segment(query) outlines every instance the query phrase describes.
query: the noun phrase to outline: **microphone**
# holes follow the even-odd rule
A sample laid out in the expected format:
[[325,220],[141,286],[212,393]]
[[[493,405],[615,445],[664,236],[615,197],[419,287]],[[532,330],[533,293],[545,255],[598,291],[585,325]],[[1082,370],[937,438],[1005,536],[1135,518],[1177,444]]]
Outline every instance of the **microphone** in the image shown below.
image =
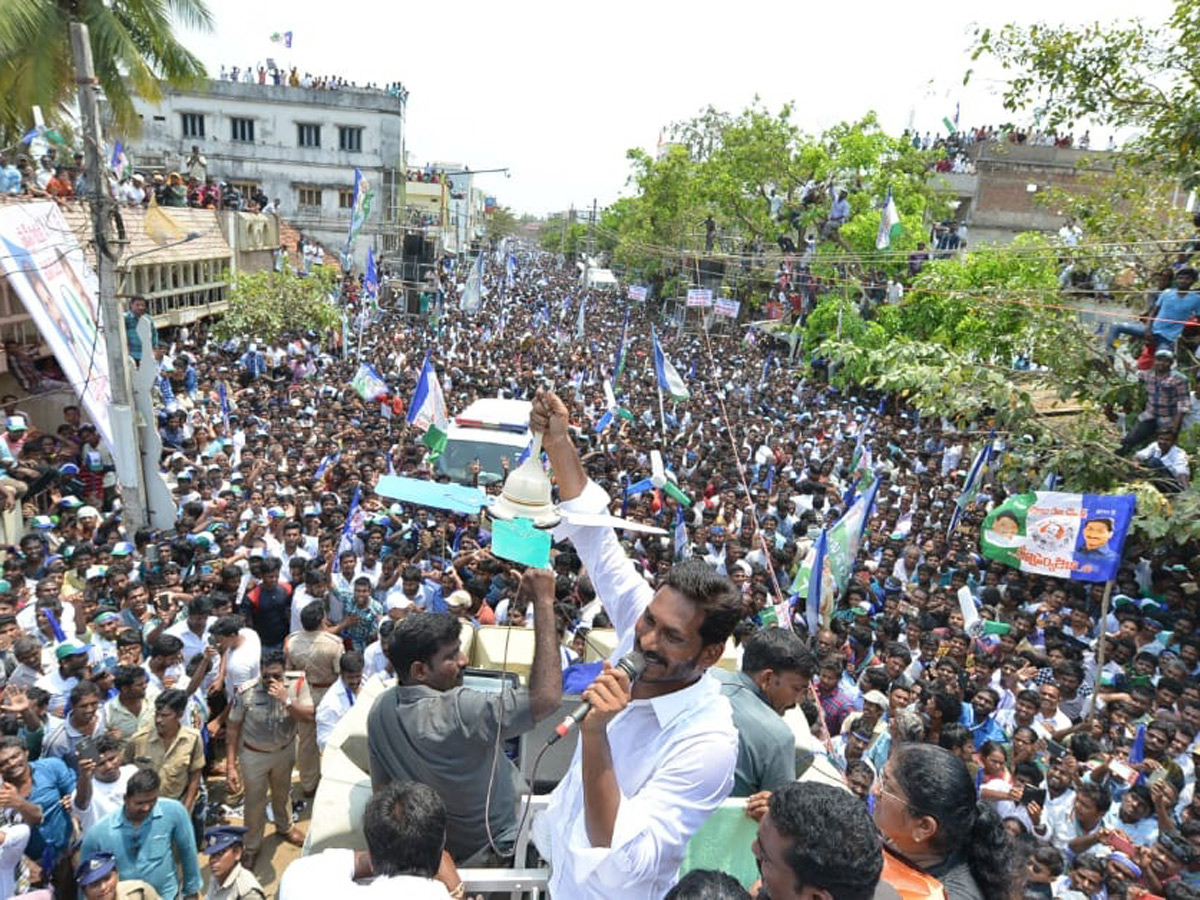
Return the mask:
[[[592,704],[586,700],[579,703],[571,713],[566,716],[560,724],[556,726],[554,733],[548,739],[547,746],[552,745],[576,728],[592,709]],[[615,668],[622,670],[628,675],[631,685],[637,681],[644,672],[648,664],[646,658],[641,652],[634,650],[622,657],[616,664]]]

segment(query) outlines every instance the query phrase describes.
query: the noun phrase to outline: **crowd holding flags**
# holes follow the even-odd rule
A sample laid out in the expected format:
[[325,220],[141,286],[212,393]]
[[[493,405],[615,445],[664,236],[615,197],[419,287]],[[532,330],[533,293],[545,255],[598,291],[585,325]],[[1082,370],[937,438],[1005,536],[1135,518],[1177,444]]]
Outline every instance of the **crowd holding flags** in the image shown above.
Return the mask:
[[676,401],[684,401],[690,397],[690,393],[684,381],[671,363],[666,357],[657,336],[656,331],[652,330],[653,354],[658,385],[660,392],[665,391]]

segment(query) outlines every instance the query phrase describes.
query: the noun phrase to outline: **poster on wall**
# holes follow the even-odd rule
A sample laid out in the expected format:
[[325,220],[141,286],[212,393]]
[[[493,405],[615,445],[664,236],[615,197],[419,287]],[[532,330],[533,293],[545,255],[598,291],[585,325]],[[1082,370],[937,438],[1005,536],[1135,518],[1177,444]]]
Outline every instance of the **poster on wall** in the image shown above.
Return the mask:
[[82,249],[55,202],[40,202],[0,207],[0,270],[20,299],[109,449],[114,451],[109,411],[111,400],[104,334],[97,327],[99,317],[97,276],[86,263]]
[[1084,581],[1103,582],[1115,578],[1126,536],[1136,508],[1136,498],[1132,495],[1101,495],[1038,491],[1013,496],[989,513],[981,525],[981,551],[984,556],[1027,572]]

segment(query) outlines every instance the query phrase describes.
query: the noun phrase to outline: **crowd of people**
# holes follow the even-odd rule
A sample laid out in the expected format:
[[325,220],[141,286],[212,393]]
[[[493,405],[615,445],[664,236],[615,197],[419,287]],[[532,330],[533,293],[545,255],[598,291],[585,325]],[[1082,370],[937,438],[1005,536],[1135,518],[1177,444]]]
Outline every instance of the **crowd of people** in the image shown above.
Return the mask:
[[[30,530],[5,556],[0,584],[0,895],[55,884],[62,897],[130,882],[147,897],[207,896],[254,897],[265,849],[305,839],[295,809],[318,789],[324,743],[370,679],[391,681],[368,725],[374,795],[364,820],[367,854],[322,853],[287,867],[279,896],[312,897],[313,885],[353,891],[357,874],[437,897],[463,890],[453,865],[512,865],[519,790],[510,777],[489,778],[490,747],[556,712],[564,689],[585,689],[595,712],[582,722],[580,754],[532,828],[556,897],[739,897],[745,890],[703,870],[674,885],[688,840],[726,796],[742,797],[757,823],[758,897],[868,898],[889,886],[942,883],[949,898],[1193,896],[1200,887],[1200,799],[1194,795],[1200,721],[1200,556],[1192,546],[1128,539],[1107,618],[1101,618],[1102,586],[1022,573],[979,555],[979,522],[1007,493],[992,475],[952,529],[956,501],[987,426],[923,418],[894,397],[837,391],[756,332],[705,336],[660,321],[657,306],[589,293],[545,258],[523,252],[514,278],[489,261],[482,311],[458,308],[466,272],[449,272],[428,317],[353,306],[365,327],[349,349],[340,329],[218,344],[202,322],[138,345],[158,361],[162,474],[180,509],[176,526],[159,532],[123,524],[112,457],[76,407],[39,431],[11,397],[0,448],[28,470],[19,482]],[[563,508],[616,514],[673,531],[668,539],[597,527],[559,526],[549,572],[539,574],[492,554],[490,519],[397,502],[373,492],[383,474],[438,478],[419,429],[404,422],[428,353],[453,416],[480,397],[530,399]],[[870,449],[879,489],[847,585],[827,622],[810,635],[792,584],[819,533],[846,510],[855,446]],[[527,687],[489,696],[460,686],[462,626],[532,627],[536,651]],[[646,670],[631,687],[628,670],[582,659],[592,629],[615,628],[620,656],[639,649]],[[659,404],[650,325],[688,384],[689,397]],[[688,507],[661,490],[626,495],[626,486],[648,476],[656,447]],[[365,399],[350,385],[360,360],[374,364],[388,395]],[[598,431],[622,333],[625,365],[614,390],[623,414]],[[477,483],[496,495],[513,460],[492,472],[475,467]],[[995,629],[964,631],[963,596]],[[737,644],[738,672],[716,668],[729,637]],[[840,788],[795,781],[809,771],[831,771]]]
[[297,67],[283,68],[269,61],[243,67],[221,65],[217,80],[251,84],[296,87],[317,90],[343,90],[380,91],[407,100],[408,89],[399,80],[382,86],[372,81],[360,86],[340,75],[313,75],[307,71],[301,74]]

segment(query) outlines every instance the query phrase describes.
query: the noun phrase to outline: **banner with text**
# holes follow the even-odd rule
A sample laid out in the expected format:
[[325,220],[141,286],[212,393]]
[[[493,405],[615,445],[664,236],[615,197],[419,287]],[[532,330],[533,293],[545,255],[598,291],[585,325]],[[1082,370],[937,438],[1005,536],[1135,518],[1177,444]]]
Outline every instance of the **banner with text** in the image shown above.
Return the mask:
[[687,307],[699,307],[706,308],[712,306],[713,299],[711,289],[703,288],[689,288],[687,292],[687,298],[686,303]]
[[648,291],[647,287],[643,286],[627,286],[627,298],[636,302],[643,302],[647,299]]
[[[114,451],[109,411],[111,400],[104,332],[99,330],[98,284],[71,229],[56,203],[46,201],[0,207],[0,270],[24,305],[72,388],[78,395],[108,448]],[[107,327],[124,328],[124,321]]]
[[714,314],[731,318],[736,318],[740,311],[740,301],[727,298],[716,298],[714,308]]
[[1100,495],[1037,491],[1013,496],[989,513],[982,523],[981,550],[984,556],[1026,572],[1086,581],[1101,582],[1113,579],[1119,566],[1123,546],[1136,506],[1134,495]]

